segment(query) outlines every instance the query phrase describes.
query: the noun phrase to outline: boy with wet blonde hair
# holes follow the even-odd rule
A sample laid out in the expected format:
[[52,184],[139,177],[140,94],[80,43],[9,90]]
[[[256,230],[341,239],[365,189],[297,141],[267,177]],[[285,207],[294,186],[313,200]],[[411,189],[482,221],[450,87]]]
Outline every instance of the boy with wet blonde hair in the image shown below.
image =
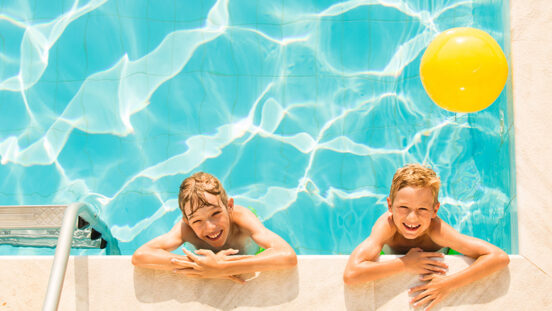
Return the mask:
[[[421,275],[420,279],[428,283],[409,289],[413,293],[418,293],[410,302],[416,307],[425,305],[427,311],[449,294],[453,289],[468,284],[503,268],[509,263],[509,256],[496,246],[479,239],[461,234],[437,216],[437,212],[440,206],[438,199],[440,181],[436,173],[431,169],[418,164],[409,164],[397,170],[393,178],[389,197],[387,199],[388,210],[376,222],[369,237],[354,250],[349,259],[344,275],[345,283],[352,284],[381,279],[402,272],[407,272]],[[451,248],[476,260],[465,270],[446,276],[447,264],[435,258],[442,258],[445,254],[437,252],[444,248]],[[402,257],[387,261],[377,261],[382,249],[387,249],[386,253],[407,254]]]
[[[146,243],[135,252],[132,258],[132,263],[137,266],[156,269],[169,270],[195,278],[218,278],[229,279],[240,283],[244,282],[240,274],[285,268],[296,265],[297,257],[291,246],[280,237],[265,227],[250,209],[235,205],[233,199],[228,197],[219,180],[210,174],[199,172],[185,179],[181,184],[178,201],[183,217],[169,232]],[[187,241],[197,249],[195,253],[183,248],[184,256],[170,253]],[[259,246],[266,250],[253,256],[259,250]]]

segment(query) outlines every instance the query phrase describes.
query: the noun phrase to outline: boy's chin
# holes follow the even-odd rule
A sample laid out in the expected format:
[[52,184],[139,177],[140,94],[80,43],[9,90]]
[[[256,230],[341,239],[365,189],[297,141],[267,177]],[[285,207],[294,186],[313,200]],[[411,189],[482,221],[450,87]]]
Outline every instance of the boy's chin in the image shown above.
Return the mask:
[[395,225],[397,227],[397,231],[401,234],[403,238],[410,240],[412,240],[418,238],[423,235],[427,231],[427,227],[425,225],[421,224],[419,226],[416,230],[410,230],[406,228],[405,227],[402,222],[398,224],[396,222]]
[[406,234],[402,234],[405,239],[409,240],[413,240],[419,237],[417,236],[419,235]]
[[209,245],[214,248],[220,248],[224,245],[226,241],[222,239],[219,241],[212,241],[206,238],[202,240],[207,243]]
[[401,230],[401,235],[406,239],[411,240],[415,239],[419,237],[423,234],[422,228],[420,228],[414,232],[410,232],[406,231],[406,229]]

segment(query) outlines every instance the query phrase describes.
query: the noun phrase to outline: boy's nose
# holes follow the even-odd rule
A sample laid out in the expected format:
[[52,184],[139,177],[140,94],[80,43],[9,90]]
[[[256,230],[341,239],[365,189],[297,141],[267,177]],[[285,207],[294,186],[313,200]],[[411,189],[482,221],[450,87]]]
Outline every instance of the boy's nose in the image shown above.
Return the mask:
[[209,230],[211,230],[215,228],[217,226],[214,223],[208,220],[206,222],[206,228]]
[[406,219],[409,220],[415,220],[417,219],[417,215],[415,211],[410,211],[407,216]]

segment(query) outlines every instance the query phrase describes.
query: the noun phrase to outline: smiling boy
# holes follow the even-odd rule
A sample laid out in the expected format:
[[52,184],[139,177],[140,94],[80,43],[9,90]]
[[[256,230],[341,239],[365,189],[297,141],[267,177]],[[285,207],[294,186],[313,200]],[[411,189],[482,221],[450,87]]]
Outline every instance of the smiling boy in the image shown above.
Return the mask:
[[[178,201],[183,217],[169,232],[146,243],[137,250],[132,257],[132,263],[137,266],[154,269],[169,270],[195,278],[221,278],[243,283],[240,274],[285,268],[296,265],[297,261],[296,254],[289,244],[280,237],[265,227],[250,209],[235,205],[232,198],[228,198],[226,192],[217,178],[207,173],[199,172],[185,179],[181,184]],[[185,255],[178,255],[170,253],[187,241],[197,249],[195,253],[183,248]],[[259,246],[266,249],[257,254]]]
[[[420,280],[428,282],[410,289],[410,293],[417,293],[411,302],[415,307],[426,305],[427,311],[449,294],[451,290],[482,278],[505,267],[510,261],[506,253],[497,247],[482,240],[461,234],[437,216],[439,207],[438,196],[440,181],[434,171],[418,164],[410,164],[397,170],[393,178],[389,197],[387,199],[388,210],[376,222],[369,237],[354,250],[349,259],[344,275],[345,283],[352,284],[380,279],[402,272],[421,274]],[[447,265],[437,258],[445,257],[443,253],[437,252],[444,248],[450,248],[475,259],[474,263],[462,271],[446,276]],[[393,253],[406,255],[393,260],[376,262],[383,248]]]

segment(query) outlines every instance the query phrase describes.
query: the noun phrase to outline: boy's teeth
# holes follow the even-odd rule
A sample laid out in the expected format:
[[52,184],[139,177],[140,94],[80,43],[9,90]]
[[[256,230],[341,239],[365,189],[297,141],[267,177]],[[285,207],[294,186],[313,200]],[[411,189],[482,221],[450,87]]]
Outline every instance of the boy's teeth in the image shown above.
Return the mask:
[[208,238],[214,239],[218,237],[220,235],[221,231],[218,232],[207,236],[210,237]]

